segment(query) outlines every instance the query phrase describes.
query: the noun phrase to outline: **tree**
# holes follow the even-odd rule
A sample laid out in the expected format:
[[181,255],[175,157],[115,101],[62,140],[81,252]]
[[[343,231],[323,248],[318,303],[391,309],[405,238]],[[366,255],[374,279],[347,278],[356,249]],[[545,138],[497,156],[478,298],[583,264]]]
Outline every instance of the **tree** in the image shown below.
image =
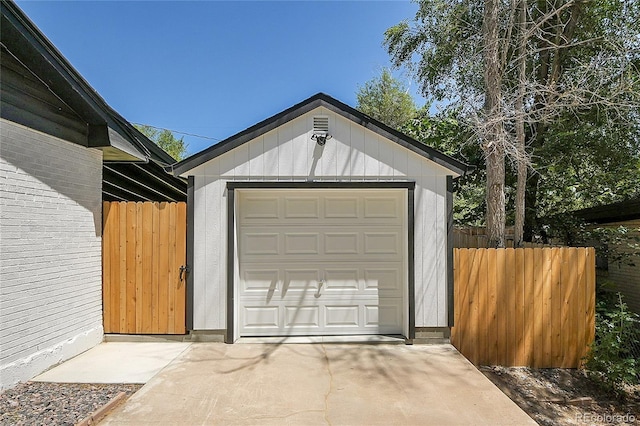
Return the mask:
[[[581,0],[540,0],[529,2],[519,0],[503,3],[496,0],[424,0],[419,3],[419,9],[413,22],[403,22],[386,31],[385,42],[396,66],[407,65],[419,80],[424,93],[459,105],[474,129],[474,138],[484,149],[487,174],[487,225],[494,245],[501,246],[501,235],[492,222],[500,219],[504,207],[500,192],[502,153],[520,171],[515,203],[518,227],[523,228],[522,207],[526,201],[525,218],[529,225],[527,239],[532,237],[532,220],[537,216],[538,186],[546,171],[536,164],[545,144],[554,137],[555,122],[572,120],[579,126],[584,126],[592,119],[594,109],[614,121],[633,128],[638,124],[640,47],[637,24],[640,7],[637,3],[612,0],[594,2]],[[528,180],[524,165],[534,166],[536,170]],[[565,142],[575,146],[575,142],[564,138]]]
[[160,129],[147,125],[134,125],[137,129],[166,152],[177,161],[179,161],[186,157],[187,151],[187,146],[184,141],[183,138],[177,139],[171,131],[166,129]]
[[357,104],[356,108],[375,119],[378,120],[391,127],[397,129],[409,121],[417,113],[417,108],[411,95],[406,88],[400,81],[393,77],[389,70],[385,68],[381,72],[380,76],[366,82],[364,86],[359,88],[357,92]]
[[[369,96],[365,96],[363,88],[359,88],[357,94],[361,110],[365,110],[375,118],[385,122],[393,121],[376,114],[380,111],[392,111],[387,116],[404,117],[393,120],[398,123],[395,128],[414,139],[468,164],[481,168],[485,165],[477,146],[470,144],[460,144],[460,140],[466,140],[470,137],[469,130],[459,119],[460,110],[453,108],[444,108],[435,115],[430,114],[430,103],[417,110],[414,105],[410,108],[405,107],[409,102],[413,102],[402,83],[394,78],[387,69],[382,71],[381,76],[370,81],[366,85],[369,89],[366,94],[376,94]],[[454,206],[454,222],[458,224],[480,224],[485,211],[484,194],[479,188],[484,179],[484,173],[475,173],[458,179],[454,183],[456,194],[456,202]],[[395,92],[398,96],[382,96],[381,92],[388,91],[389,86],[396,88]],[[397,114],[404,109],[406,114]]]

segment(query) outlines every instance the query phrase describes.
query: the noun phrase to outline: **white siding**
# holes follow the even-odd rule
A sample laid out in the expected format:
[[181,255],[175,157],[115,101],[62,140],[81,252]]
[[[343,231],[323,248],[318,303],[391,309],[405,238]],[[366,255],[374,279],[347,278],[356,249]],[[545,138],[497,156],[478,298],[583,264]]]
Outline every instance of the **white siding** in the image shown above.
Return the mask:
[[[194,329],[225,329],[226,290],[226,182],[233,180],[273,181],[314,180],[369,181],[408,180],[416,181],[415,204],[415,291],[417,327],[447,327],[447,314],[446,187],[446,176],[452,174],[449,170],[406,149],[353,122],[342,117],[325,108],[320,107],[277,128],[184,174],[195,176],[194,302]],[[313,115],[326,115],[330,117],[330,133],[332,137],[322,149],[311,139]]]
[[0,363],[1,388],[5,388],[19,381],[28,380],[49,367],[88,349],[101,341],[103,333],[102,323],[101,260],[101,176],[102,156],[100,151],[81,147],[2,119],[0,133],[0,341],[1,352]]

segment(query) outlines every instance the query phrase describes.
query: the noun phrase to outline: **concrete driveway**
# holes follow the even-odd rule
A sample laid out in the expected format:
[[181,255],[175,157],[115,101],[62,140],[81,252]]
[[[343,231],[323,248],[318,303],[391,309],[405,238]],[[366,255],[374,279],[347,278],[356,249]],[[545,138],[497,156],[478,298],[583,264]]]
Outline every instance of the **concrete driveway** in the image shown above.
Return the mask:
[[384,425],[517,424],[536,424],[450,345],[296,344],[242,344],[194,343],[100,424],[109,425],[171,424],[176,425],[220,424],[279,425]]

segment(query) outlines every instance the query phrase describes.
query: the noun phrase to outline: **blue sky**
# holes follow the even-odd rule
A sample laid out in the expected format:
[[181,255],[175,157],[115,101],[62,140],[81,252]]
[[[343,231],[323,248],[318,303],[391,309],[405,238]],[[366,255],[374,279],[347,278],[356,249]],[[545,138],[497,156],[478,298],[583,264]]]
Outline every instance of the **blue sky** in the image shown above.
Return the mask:
[[[189,1],[17,1],[20,7],[104,99],[129,121],[215,138],[210,140],[185,136],[189,154],[195,153],[301,101],[318,92],[324,92],[355,107],[357,87],[379,74],[382,67],[391,65],[383,44],[383,31],[403,20],[414,17],[418,5],[407,1],[392,1]],[[395,74],[410,83],[401,69]],[[414,94],[419,105],[425,101]]]

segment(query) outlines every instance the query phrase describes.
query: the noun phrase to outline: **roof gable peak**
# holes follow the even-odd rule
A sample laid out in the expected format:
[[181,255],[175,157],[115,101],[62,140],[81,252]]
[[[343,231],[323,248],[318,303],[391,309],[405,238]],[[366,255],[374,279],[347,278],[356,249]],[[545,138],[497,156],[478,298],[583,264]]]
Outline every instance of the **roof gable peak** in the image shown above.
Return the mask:
[[453,174],[463,175],[471,171],[472,167],[428,146],[423,144],[342,102],[324,93],[319,92],[305,100],[246,129],[216,144],[173,165],[168,168],[174,175],[181,175],[231,150],[289,122],[294,119],[319,107],[323,107],[393,142],[452,171]]

